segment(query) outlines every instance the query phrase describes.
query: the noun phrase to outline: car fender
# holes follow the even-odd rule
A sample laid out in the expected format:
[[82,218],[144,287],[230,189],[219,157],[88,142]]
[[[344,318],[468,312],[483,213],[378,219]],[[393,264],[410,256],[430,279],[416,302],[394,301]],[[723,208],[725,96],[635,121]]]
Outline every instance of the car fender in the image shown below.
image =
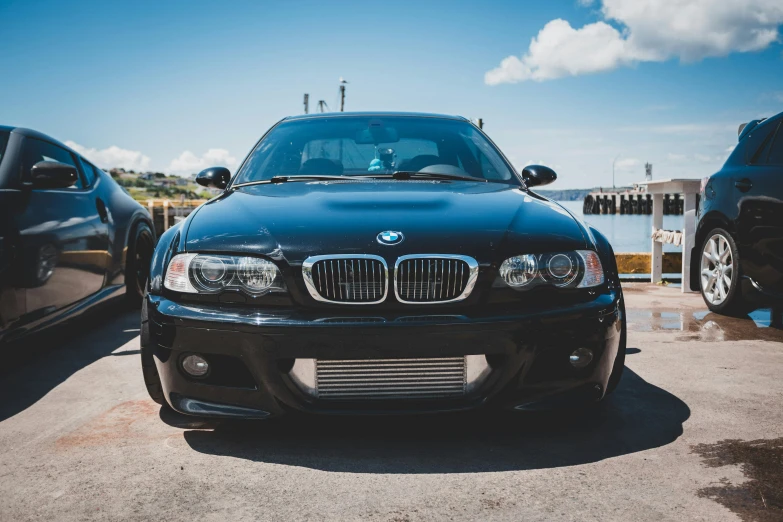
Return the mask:
[[151,295],[160,295],[163,288],[163,280],[168,263],[174,254],[184,249],[184,238],[182,232],[185,221],[176,224],[163,233],[159,239],[153,255],[150,270],[149,286],[148,290]]
[[616,258],[612,247],[606,236],[591,225],[587,225],[587,228],[593,237],[597,252],[602,263],[607,284],[617,289],[621,289]]
[[146,223],[150,228],[153,234],[153,237],[156,236],[154,225],[147,210],[142,208],[140,208],[135,210],[127,220],[128,225],[125,227],[123,245],[124,246],[122,260],[122,266],[124,270],[126,262],[126,256],[127,252],[130,247],[131,235],[136,228],[141,223]]

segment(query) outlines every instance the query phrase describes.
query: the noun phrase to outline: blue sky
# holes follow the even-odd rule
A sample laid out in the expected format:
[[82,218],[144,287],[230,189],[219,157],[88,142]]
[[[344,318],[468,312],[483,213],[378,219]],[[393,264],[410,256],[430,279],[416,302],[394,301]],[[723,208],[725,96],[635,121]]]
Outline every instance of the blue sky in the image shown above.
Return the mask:
[[461,2],[170,2],[64,2],[0,0],[0,123],[36,128],[74,146],[104,167],[123,166],[188,174],[215,163],[235,167],[265,130],[282,117],[302,112],[302,94],[310,93],[311,110],[320,98],[336,109],[339,76],[348,79],[346,110],[406,110],[449,113],[484,119],[486,130],[518,167],[534,161],[555,167],[561,177],[552,189],[611,185],[613,159],[617,156],[617,184],[628,184],[643,178],[643,162],[653,162],[655,177],[703,177],[718,169],[735,142],[738,123],[783,111],[783,49],[779,32],[783,19],[783,3],[778,0],[600,0]]

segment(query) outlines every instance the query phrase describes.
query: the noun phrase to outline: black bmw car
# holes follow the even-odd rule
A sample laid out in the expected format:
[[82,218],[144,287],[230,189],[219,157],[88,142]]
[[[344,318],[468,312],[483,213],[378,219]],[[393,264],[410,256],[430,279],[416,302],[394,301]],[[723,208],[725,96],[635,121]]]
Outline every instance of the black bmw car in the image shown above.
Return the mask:
[[155,235],[149,213],[129,196],[111,177],[67,146],[39,132],[17,127],[0,126],[0,344],[19,339],[76,316],[109,299],[124,296],[131,303],[139,307],[147,282],[149,266],[155,243]]
[[327,414],[439,412],[470,409],[490,405],[520,409],[585,405],[599,401],[617,387],[624,367],[626,330],[623,298],[612,249],[605,237],[560,206],[530,191],[532,187],[553,182],[556,174],[546,167],[528,166],[520,176],[487,136],[465,118],[422,114],[344,113],[288,117],[266,132],[232,179],[225,168],[209,168],[198,175],[199,183],[225,191],[162,235],[154,254],[148,295],[142,308],[142,365],[150,397],[187,415],[267,418],[292,410]]
[[732,315],[742,315],[758,305],[766,304],[783,305],[783,113],[767,119],[753,121],[740,127],[737,145],[719,172],[704,180],[698,209],[695,247],[692,254],[691,277],[692,290],[700,290],[707,306],[714,312]]

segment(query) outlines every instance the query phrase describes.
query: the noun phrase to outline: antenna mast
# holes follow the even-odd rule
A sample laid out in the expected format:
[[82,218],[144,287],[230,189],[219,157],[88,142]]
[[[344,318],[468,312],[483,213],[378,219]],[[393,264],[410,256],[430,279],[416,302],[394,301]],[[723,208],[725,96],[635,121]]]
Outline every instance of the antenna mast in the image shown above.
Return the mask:
[[340,88],[339,86],[340,94],[340,112],[344,112],[345,92],[345,86],[348,82],[342,78],[341,76],[339,80],[340,84]]

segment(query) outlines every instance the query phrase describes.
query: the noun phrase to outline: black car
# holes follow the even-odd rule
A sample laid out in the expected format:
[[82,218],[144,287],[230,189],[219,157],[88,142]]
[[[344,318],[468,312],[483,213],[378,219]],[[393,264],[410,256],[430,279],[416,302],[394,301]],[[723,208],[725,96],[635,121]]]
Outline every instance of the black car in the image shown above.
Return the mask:
[[133,304],[140,305],[146,284],[155,238],[149,213],[129,196],[112,178],[68,147],[45,135],[28,129],[0,126],[0,342],[8,342],[81,314],[95,305],[122,294]]
[[783,113],[769,119],[752,121],[739,128],[739,142],[720,171],[703,181],[698,210],[695,246],[691,259],[691,290],[700,290],[707,305],[712,311],[731,315],[745,313],[759,304],[779,304],[783,302]]
[[528,166],[520,176],[483,132],[464,118],[420,114],[344,113],[290,117],[278,123],[257,143],[232,180],[226,168],[209,168],[198,175],[199,184],[225,190],[161,236],[153,258],[148,295],[142,309],[142,364],[150,397],[188,415],[263,418],[294,410],[329,414],[427,412],[465,410],[489,404],[518,409],[582,406],[599,401],[617,387],[624,366],[625,322],[623,299],[612,248],[604,236],[556,204],[530,191],[531,187],[553,182],[556,174],[546,167]]

